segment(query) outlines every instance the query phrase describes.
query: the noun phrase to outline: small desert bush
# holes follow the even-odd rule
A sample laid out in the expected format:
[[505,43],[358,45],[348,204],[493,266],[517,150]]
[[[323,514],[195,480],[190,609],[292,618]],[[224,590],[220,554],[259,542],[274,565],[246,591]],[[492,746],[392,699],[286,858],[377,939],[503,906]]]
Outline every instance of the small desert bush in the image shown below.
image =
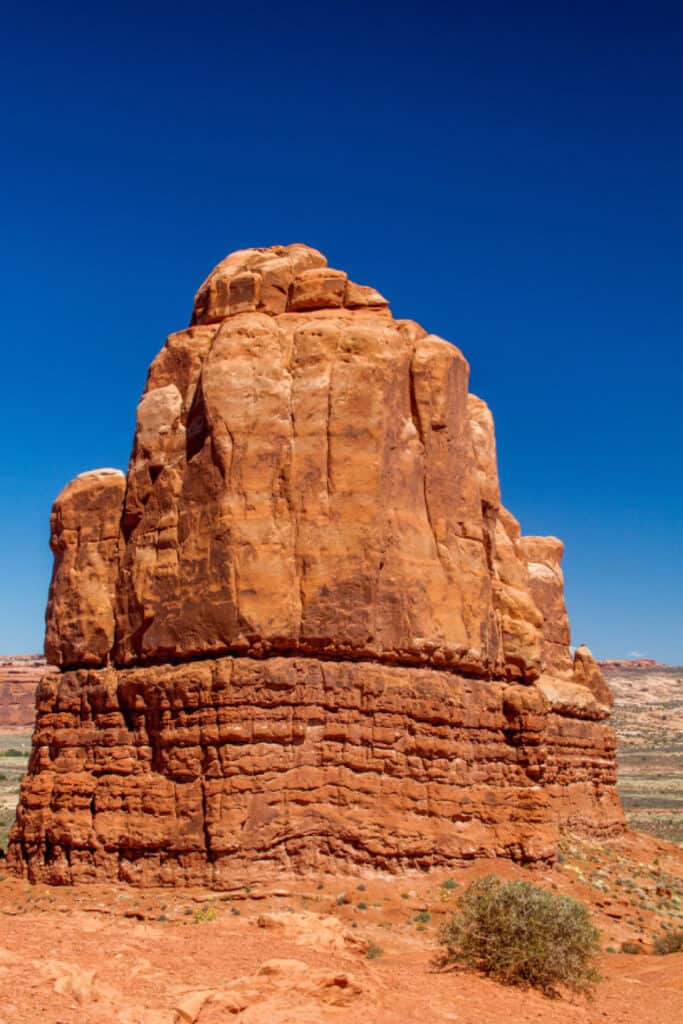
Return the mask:
[[194,923],[198,924],[210,922],[216,920],[217,915],[215,906],[208,904],[195,910],[193,916]]
[[593,961],[599,949],[599,935],[591,920],[587,907],[571,898],[553,894],[527,881],[506,881],[491,875],[472,882],[460,898],[456,910],[440,928],[439,938],[444,950],[442,963],[459,962],[476,968],[504,983],[537,987],[549,995],[557,994],[557,985],[563,985],[577,992],[588,992],[600,978]]
[[662,935],[657,937],[654,943],[655,954],[664,955],[683,951],[683,930],[677,930],[666,935]]

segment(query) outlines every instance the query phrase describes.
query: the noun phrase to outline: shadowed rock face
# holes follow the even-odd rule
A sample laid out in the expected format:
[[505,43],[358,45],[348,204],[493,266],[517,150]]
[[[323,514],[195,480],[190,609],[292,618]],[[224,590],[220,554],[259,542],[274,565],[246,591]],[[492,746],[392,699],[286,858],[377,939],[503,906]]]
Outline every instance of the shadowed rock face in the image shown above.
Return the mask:
[[[219,264],[197,292],[191,327],[170,336],[152,365],[140,404],[128,477],[108,469],[82,475],[64,489],[51,514],[55,566],[47,613],[46,653],[65,672],[42,692],[32,764],[11,846],[16,867],[48,880],[122,873],[146,881],[216,876],[217,865],[266,858],[285,864],[342,859],[392,866],[436,863],[495,851],[529,859],[552,856],[558,817],[598,830],[620,827],[611,731],[597,722],[608,714],[610,695],[587,648],[571,659],[561,568],[562,543],[554,538],[522,538],[518,522],[500,503],[493,422],[486,404],[468,393],[469,366],[458,349],[410,321],[395,321],[378,291],[351,283],[315,250],[298,245],[237,252]],[[184,851],[193,858],[190,874],[179,867]],[[251,665],[247,699],[240,679]],[[414,746],[423,727],[430,738]]]

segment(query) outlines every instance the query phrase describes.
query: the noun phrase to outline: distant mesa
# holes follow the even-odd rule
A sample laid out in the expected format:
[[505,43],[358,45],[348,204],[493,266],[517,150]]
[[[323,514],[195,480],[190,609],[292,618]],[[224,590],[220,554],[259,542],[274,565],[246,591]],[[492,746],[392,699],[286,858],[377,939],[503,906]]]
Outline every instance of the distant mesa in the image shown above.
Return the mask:
[[48,666],[44,657],[36,654],[24,654],[22,655],[0,655],[0,731],[24,731],[33,727],[35,716],[35,704],[36,692],[40,679],[47,672],[57,671],[54,667]]
[[645,658],[639,658],[635,659],[609,659],[596,662],[601,670],[607,672],[625,669],[665,669],[673,667],[665,663],[661,663],[653,659]]
[[51,544],[55,560],[46,618],[46,654],[59,671],[40,683],[31,764],[11,837],[9,860],[14,872],[49,883],[118,879],[141,885],[225,884],[227,880],[272,869],[364,867],[398,871],[500,855],[524,862],[553,861],[562,826],[601,836],[619,834],[624,822],[615,784],[615,734],[606,722],[613,699],[587,647],[571,654],[561,566],[564,545],[555,537],[526,537],[500,498],[493,420],[486,403],[468,392],[469,365],[460,350],[410,320],[395,319],[378,290],[352,282],[314,249],[299,244],[233,252],[212,271],[196,294],[191,326],[170,336],[151,366],[140,403],[127,475],[111,470],[83,474],[66,486],[51,511]]

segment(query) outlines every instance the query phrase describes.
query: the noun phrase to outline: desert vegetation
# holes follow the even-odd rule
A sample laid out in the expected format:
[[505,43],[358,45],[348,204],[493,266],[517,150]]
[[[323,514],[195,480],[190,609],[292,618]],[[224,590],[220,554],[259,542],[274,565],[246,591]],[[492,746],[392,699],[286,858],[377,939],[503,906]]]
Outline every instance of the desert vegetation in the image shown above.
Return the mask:
[[13,823],[22,780],[28,764],[29,734],[8,733],[4,735],[0,734],[0,851],[6,849],[10,829]]
[[442,925],[439,936],[445,962],[458,962],[475,968],[503,983],[535,987],[550,995],[557,994],[559,985],[581,992],[589,991],[600,978],[594,960],[599,950],[599,934],[592,922],[587,906],[570,897],[556,895],[526,880],[504,881],[491,874],[472,882],[461,897],[456,910]]
[[659,955],[666,955],[683,951],[683,929],[659,936],[655,941],[654,946],[655,953]]

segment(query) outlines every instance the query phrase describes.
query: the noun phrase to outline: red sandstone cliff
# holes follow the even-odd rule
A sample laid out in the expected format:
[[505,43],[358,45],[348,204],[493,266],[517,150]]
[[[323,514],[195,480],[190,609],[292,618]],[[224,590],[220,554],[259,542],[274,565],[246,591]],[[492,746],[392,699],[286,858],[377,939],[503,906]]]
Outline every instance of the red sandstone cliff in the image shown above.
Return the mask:
[[461,351],[410,321],[394,320],[378,292],[352,283],[314,250],[297,245],[234,253],[216,268],[198,291],[191,327],[170,337],[152,365],[138,409],[135,439],[127,476],[110,469],[84,474],[67,486],[54,505],[51,526],[55,566],[47,614],[46,652],[63,673],[41,686],[30,776],[24,786],[10,853],[14,869],[51,882],[111,875],[142,882],[219,881],[228,871],[267,862],[298,866],[338,860],[388,867],[426,866],[478,855],[505,854],[521,859],[552,858],[560,823],[607,833],[621,827],[607,689],[587,647],[571,657],[561,569],[562,543],[554,538],[522,537],[518,521],[501,505],[492,417],[484,402],[468,393],[469,367]]
[[600,669],[607,672],[616,671],[623,669],[664,669],[673,667],[664,663],[660,663],[654,659],[644,658],[637,658],[635,659],[608,659],[597,662]]
[[0,730],[27,729],[34,725],[36,689],[41,678],[46,672],[55,671],[52,667],[48,666],[44,658],[38,655],[9,655],[0,657]]

